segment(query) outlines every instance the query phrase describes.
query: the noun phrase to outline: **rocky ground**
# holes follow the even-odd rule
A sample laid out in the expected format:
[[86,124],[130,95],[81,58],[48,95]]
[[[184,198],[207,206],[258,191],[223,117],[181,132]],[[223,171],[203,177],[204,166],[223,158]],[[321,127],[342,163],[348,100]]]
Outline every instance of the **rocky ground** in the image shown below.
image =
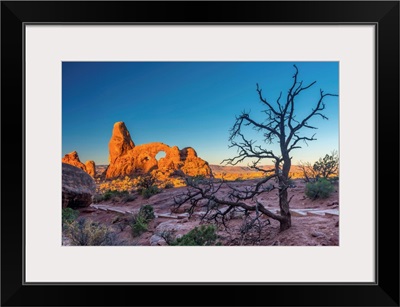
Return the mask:
[[[183,235],[195,227],[203,223],[202,216],[204,216],[205,208],[198,208],[191,216],[185,211],[186,205],[174,211],[174,198],[187,191],[186,187],[164,189],[158,194],[152,196],[148,199],[144,199],[141,195],[137,194],[135,200],[125,202],[119,198],[92,204],[88,207],[79,209],[80,218],[90,219],[107,226],[116,234],[117,244],[126,245],[152,245],[156,246],[167,245],[161,234],[168,232],[178,236]],[[260,237],[257,231],[251,230],[244,235],[239,231],[246,221],[243,214],[233,214],[227,223],[228,228],[218,227],[219,242],[226,246],[253,245],[312,246],[339,246],[339,210],[338,183],[335,184],[335,190],[329,198],[313,200],[306,198],[304,193],[305,183],[300,179],[296,179],[293,186],[289,190],[289,197],[293,197],[290,204],[292,215],[292,227],[284,232],[279,232],[279,222],[265,217],[261,219],[264,225]],[[136,237],[133,236],[130,224],[131,219],[144,204],[152,205],[156,218],[149,222],[147,231]],[[257,199],[272,211],[278,210],[278,198],[277,191],[273,190]],[[257,179],[250,180],[236,181],[232,184],[239,188],[254,184]],[[64,236],[63,245],[70,245],[68,238]],[[219,190],[220,196],[227,192],[226,188]]]

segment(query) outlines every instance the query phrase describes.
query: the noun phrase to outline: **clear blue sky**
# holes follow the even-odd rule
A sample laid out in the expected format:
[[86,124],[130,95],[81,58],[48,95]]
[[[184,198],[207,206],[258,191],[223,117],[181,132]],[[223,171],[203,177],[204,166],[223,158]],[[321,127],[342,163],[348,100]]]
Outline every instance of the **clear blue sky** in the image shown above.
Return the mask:
[[[264,97],[274,105],[281,90],[284,98],[292,83],[295,63],[299,70],[298,80],[306,84],[317,81],[315,85],[301,94],[297,100],[297,120],[309,113],[319,98],[319,89],[325,92],[339,94],[339,62],[62,62],[62,156],[76,149],[82,162],[94,160],[96,164],[108,164],[108,143],[112,133],[113,124],[118,121],[124,121],[136,145],[154,142],[162,142],[170,146],[176,145],[181,149],[189,146],[194,148],[200,157],[212,164],[219,164],[223,159],[235,156],[237,150],[228,148],[229,130],[242,110],[251,111],[250,115],[262,121],[263,117],[261,111],[265,109],[260,102],[256,89],[256,82],[262,88]],[[326,108],[324,113],[330,120],[323,120],[317,117],[308,123],[317,126],[318,130],[303,129],[303,135],[310,136],[315,132],[317,140],[306,144],[301,143],[303,148],[292,151],[294,165],[303,160],[313,162],[333,150],[338,150],[339,128],[339,97],[325,97]],[[261,142],[262,135],[253,131],[248,131],[247,137]],[[267,148],[277,148],[268,144]],[[270,160],[261,164],[271,164]]]

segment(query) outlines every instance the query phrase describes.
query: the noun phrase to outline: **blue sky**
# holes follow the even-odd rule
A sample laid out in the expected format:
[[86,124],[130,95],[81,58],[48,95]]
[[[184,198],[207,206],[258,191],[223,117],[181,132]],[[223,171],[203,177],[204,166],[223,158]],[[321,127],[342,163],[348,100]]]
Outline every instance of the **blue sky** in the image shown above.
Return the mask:
[[[189,146],[194,148],[200,157],[212,164],[219,164],[224,159],[234,157],[237,149],[228,149],[229,130],[235,122],[235,116],[240,114],[243,110],[250,111],[250,115],[262,122],[264,106],[260,102],[256,89],[256,82],[260,86],[266,99],[275,105],[280,92],[285,97],[292,83],[295,63],[299,70],[298,80],[308,84],[317,80],[315,85],[301,94],[297,100],[296,108],[297,119],[308,114],[319,98],[320,88],[326,93],[339,94],[339,62],[62,62],[62,156],[76,149],[82,162],[93,159],[97,165],[108,164],[108,143],[112,133],[113,124],[118,121],[124,121],[136,145],[154,142],[162,142],[170,146],[176,145],[181,149]],[[301,144],[303,148],[292,151],[294,165],[303,160],[313,162],[333,150],[338,150],[339,113],[339,97],[326,97],[324,113],[330,120],[315,118],[308,123],[315,126],[318,130],[303,129],[303,136],[311,136],[315,133],[316,141]],[[262,134],[249,130],[246,135],[250,139],[257,140],[262,146]],[[275,145],[263,145],[267,148],[278,149]],[[271,164],[270,160],[261,164]]]

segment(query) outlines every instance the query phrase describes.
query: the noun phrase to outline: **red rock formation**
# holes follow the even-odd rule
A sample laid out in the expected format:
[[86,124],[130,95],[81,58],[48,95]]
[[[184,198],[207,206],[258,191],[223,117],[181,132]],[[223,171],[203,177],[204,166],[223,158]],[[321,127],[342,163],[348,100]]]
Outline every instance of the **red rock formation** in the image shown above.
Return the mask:
[[196,176],[200,175],[208,177],[212,176],[212,172],[207,162],[199,158],[198,157],[196,152],[193,148],[189,147],[186,147],[180,151],[180,155],[181,159],[184,163],[184,164],[181,168],[182,171],[187,175],[192,176]]
[[94,194],[96,189],[96,185],[92,177],[82,170],[70,164],[62,163],[62,208],[68,207],[75,208],[81,207],[85,207],[89,206],[92,202],[92,198]]
[[[106,178],[111,178],[122,177],[128,175],[132,175],[136,173],[148,173],[154,170],[158,170],[167,174],[182,173],[190,176],[203,175],[209,177],[213,175],[207,162],[198,157],[194,149],[189,147],[180,150],[177,146],[171,147],[163,143],[157,142],[135,146],[130,137],[128,130],[123,122],[119,122],[114,125],[113,134],[109,143],[110,163],[106,171]],[[159,152],[165,152],[165,157],[161,158],[157,161],[156,157]]]
[[112,136],[109,142],[109,160],[110,164],[114,163],[117,158],[126,154],[129,150],[133,149],[135,145],[131,139],[130,134],[125,125],[124,122],[115,122],[113,129]]
[[75,151],[72,152],[67,154],[62,158],[62,163],[66,163],[72,165],[81,169],[85,171],[86,173],[86,167],[80,160],[77,152]]
[[95,162],[91,160],[89,160],[85,162],[86,171],[90,176],[95,177],[96,173],[96,169]]

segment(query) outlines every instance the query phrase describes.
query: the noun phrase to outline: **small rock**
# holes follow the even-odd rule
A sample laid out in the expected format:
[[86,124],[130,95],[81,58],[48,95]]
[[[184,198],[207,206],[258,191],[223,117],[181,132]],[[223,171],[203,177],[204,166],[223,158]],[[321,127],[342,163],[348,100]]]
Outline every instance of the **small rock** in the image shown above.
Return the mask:
[[325,236],[324,233],[316,231],[315,231],[310,234],[314,237],[324,237]]
[[154,235],[150,237],[150,245],[155,246],[160,245],[163,243],[160,241],[164,241],[165,243],[165,240],[161,237],[157,235]]

